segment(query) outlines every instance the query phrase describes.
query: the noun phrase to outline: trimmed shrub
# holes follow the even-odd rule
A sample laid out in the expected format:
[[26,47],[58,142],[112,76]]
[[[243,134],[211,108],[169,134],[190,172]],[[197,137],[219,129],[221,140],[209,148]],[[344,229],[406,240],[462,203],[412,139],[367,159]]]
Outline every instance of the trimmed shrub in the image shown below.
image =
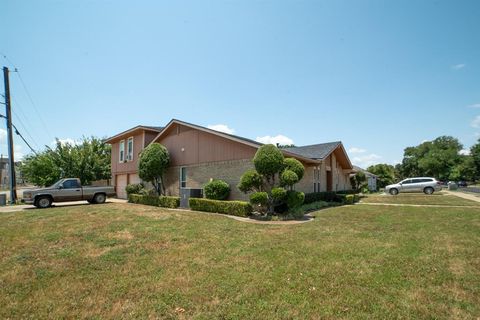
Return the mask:
[[144,189],[144,185],[140,183],[138,184],[128,184],[125,188],[125,192],[126,190],[127,195],[132,194],[140,194],[140,192]]
[[240,182],[237,187],[241,191],[245,193],[253,189],[259,189],[260,187],[263,183],[262,177],[254,170],[247,170],[242,176]]
[[272,144],[267,144],[260,147],[257,151],[255,155],[253,160],[256,171],[261,175],[272,176],[279,172],[283,169],[284,157],[282,152],[277,147]]
[[309,193],[305,194],[305,198],[304,203],[306,204],[315,202],[319,201],[334,202],[332,201],[340,202],[343,200],[334,192],[317,192],[315,193]]
[[208,212],[221,213],[237,216],[243,217],[247,217],[252,213],[253,209],[251,204],[247,202],[241,201],[228,201],[214,200],[198,198],[189,198],[189,205],[192,210]]
[[289,209],[293,209],[299,207],[304,203],[305,195],[303,192],[293,191],[288,191],[287,194],[287,205]]
[[213,180],[209,182],[204,186],[205,197],[208,199],[217,200],[224,200],[228,198],[230,191],[230,186],[225,181],[219,180]]
[[294,172],[297,176],[299,181],[300,180],[302,179],[304,175],[305,169],[302,163],[296,159],[292,158],[286,158],[284,161],[284,166],[285,170],[290,170]]
[[284,188],[278,187],[271,189],[271,194],[274,201],[280,202],[285,200],[287,195],[287,191]]
[[265,192],[255,192],[250,195],[250,203],[258,205],[266,205],[268,202],[268,194]]
[[178,208],[180,204],[180,197],[164,196],[153,196],[134,194],[128,194],[128,202],[138,204],[163,207],[170,208]]
[[128,201],[132,203],[139,204],[141,204],[153,206],[158,206],[159,202],[159,197],[157,196],[150,196],[134,194],[130,194],[129,196],[128,194]]
[[354,196],[354,201],[355,203],[360,201],[361,198],[360,195],[356,194]]
[[353,189],[352,190],[348,190],[338,191],[335,193],[340,194],[356,194],[360,193],[361,190]]
[[347,204],[354,204],[354,195],[345,195],[345,199],[344,203]]
[[171,208],[178,208],[180,205],[180,197],[170,196],[161,196],[160,195],[158,204],[160,207]]
[[282,186],[291,186],[298,182],[299,181],[299,177],[298,176],[294,171],[290,170],[287,169],[282,172],[280,177]]

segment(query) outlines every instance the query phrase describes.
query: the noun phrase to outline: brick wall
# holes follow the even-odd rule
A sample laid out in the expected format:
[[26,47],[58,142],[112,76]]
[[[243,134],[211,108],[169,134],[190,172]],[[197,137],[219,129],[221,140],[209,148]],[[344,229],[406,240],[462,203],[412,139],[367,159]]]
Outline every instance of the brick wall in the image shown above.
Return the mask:
[[[242,175],[246,170],[254,168],[251,159],[238,160],[215,162],[184,166],[186,169],[187,176],[186,185],[187,188],[201,188],[212,179],[219,179],[229,183],[231,190],[229,200],[248,200],[248,195],[244,194],[237,189],[237,185]],[[166,195],[179,195],[179,186],[180,166],[176,166],[168,169],[165,175]]]

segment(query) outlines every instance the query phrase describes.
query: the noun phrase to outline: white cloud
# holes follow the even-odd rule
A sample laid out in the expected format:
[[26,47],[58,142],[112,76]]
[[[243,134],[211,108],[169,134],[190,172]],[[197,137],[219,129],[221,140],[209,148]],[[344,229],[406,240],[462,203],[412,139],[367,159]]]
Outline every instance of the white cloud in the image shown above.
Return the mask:
[[258,142],[266,144],[277,144],[277,143],[281,145],[290,145],[294,144],[293,140],[283,135],[280,134],[276,136],[269,136],[269,135],[261,137],[257,137],[256,140]]
[[470,150],[468,149],[463,149],[459,151],[459,154],[462,155],[470,155]]
[[14,146],[14,155],[15,161],[22,160],[25,154],[22,146],[17,144],[15,145]]
[[471,127],[476,128],[480,128],[480,115],[477,116],[473,119],[471,123]]
[[352,158],[352,163],[360,167],[365,168],[366,168],[372,165],[377,164],[382,157],[376,154],[371,153],[371,154],[361,156],[357,156]]
[[215,125],[208,125],[207,128],[221,132],[223,132],[229,134],[234,134],[235,132],[235,130],[231,128],[224,124],[217,124]]
[[466,64],[462,63],[460,64],[452,65],[451,68],[453,70],[458,70],[462,69],[466,67]]
[[472,108],[480,108],[480,103],[477,103],[475,104],[470,105],[467,107]]
[[[59,142],[60,140],[61,145],[67,145],[65,144],[75,145],[79,142],[75,140],[70,138],[62,138],[64,139],[58,138]],[[50,143],[51,146],[54,147],[56,146],[56,140]]]
[[4,129],[0,129],[0,144],[6,144],[7,131]]
[[354,154],[358,154],[367,152],[366,151],[366,149],[359,148],[355,147],[353,147],[349,149],[348,152]]

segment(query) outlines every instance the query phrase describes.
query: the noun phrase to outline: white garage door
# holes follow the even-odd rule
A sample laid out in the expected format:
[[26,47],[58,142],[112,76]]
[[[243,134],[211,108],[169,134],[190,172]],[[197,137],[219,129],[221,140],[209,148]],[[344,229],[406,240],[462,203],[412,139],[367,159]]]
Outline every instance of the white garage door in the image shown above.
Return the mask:
[[122,199],[126,199],[127,198],[127,194],[126,193],[125,188],[127,185],[127,175],[125,174],[123,175],[117,175],[116,178],[116,189],[117,197]]

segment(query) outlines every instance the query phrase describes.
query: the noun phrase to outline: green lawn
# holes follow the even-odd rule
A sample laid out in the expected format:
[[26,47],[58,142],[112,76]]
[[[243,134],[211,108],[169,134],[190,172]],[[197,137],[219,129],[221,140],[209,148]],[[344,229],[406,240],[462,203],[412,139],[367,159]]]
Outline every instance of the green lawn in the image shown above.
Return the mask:
[[366,196],[360,200],[364,203],[376,203],[399,204],[409,204],[432,205],[457,206],[479,206],[480,208],[480,203],[470,200],[451,195],[447,195],[440,192],[441,193],[435,193],[431,195],[427,195],[420,193],[402,193],[395,196],[390,195],[386,194],[377,194]]
[[239,319],[398,318],[461,319],[480,317],[480,209],[456,208],[389,207],[360,205],[331,208],[317,212],[314,221],[298,225],[263,225],[246,223],[213,214],[164,210],[140,205],[108,204],[37,210],[0,215],[0,318],[164,318]]

